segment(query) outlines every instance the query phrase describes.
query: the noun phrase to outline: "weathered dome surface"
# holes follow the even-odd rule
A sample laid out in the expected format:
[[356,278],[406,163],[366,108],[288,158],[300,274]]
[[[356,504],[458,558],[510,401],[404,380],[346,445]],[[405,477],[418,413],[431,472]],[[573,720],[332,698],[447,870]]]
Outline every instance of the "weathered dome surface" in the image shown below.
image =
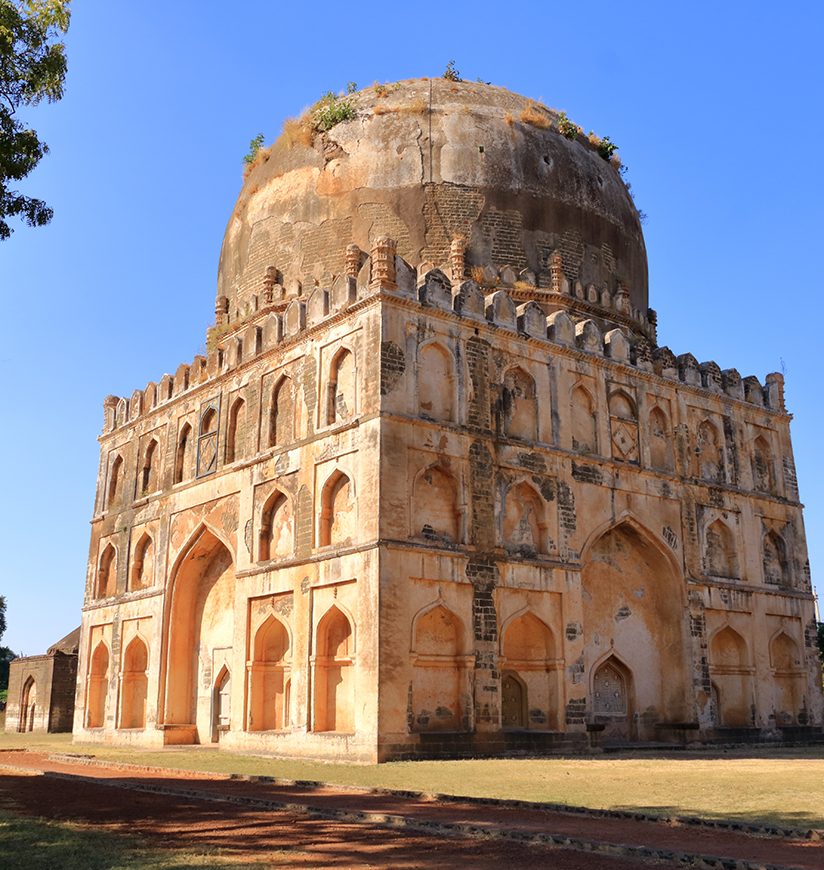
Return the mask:
[[[254,168],[246,180],[226,230],[219,266],[218,295],[227,296],[233,318],[253,308],[253,296],[261,291],[267,267],[275,266],[284,284],[297,280],[310,284],[344,272],[345,247],[353,242],[368,253],[375,238],[387,234],[397,241],[397,253],[412,265],[447,263],[452,239],[465,238],[467,267],[491,265],[531,271],[540,287],[549,287],[548,257],[560,252],[566,279],[615,290],[619,282],[629,290],[632,307],[647,311],[647,258],[638,212],[616,168],[601,157],[582,136],[568,140],[553,127],[548,129],[520,120],[531,101],[497,86],[421,78],[389,86],[385,97],[371,87],[351,97],[357,116],[313,137],[312,145],[278,139],[267,160]],[[539,110],[547,120],[558,117]]]

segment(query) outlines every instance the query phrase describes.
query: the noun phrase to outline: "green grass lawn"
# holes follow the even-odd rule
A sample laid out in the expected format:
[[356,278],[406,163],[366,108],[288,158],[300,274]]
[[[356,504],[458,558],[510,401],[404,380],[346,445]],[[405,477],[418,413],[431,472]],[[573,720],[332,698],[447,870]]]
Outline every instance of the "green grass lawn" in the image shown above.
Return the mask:
[[756,748],[740,752],[678,753],[656,757],[641,755],[626,757],[510,759],[398,762],[375,765],[351,765],[316,763],[237,754],[206,749],[172,748],[160,752],[71,744],[70,735],[32,735],[4,734],[0,736],[0,749],[22,748],[92,754],[102,759],[221,773],[258,774],[363,786],[377,786],[464,795],[543,801],[595,808],[645,810],[649,812],[768,822],[794,826],[824,828],[824,748],[771,750]]

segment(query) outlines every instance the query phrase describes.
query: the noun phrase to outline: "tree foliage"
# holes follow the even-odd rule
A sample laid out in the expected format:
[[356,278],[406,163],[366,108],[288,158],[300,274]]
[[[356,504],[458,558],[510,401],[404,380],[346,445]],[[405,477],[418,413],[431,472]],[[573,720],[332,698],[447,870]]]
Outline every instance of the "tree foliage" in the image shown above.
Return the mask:
[[0,239],[7,239],[13,233],[7,219],[18,217],[31,226],[42,226],[51,220],[53,212],[42,200],[26,196],[11,188],[11,184],[25,178],[48,151],[47,145],[15,115],[20,108],[37,105],[43,100],[54,102],[62,97],[67,65],[64,43],[58,40],[68,29],[70,19],[69,0],[0,0]]
[[[8,684],[9,664],[16,656],[10,648],[0,646],[0,692],[6,691]],[[6,601],[4,596],[0,596],[0,638],[1,640],[7,626],[6,619]]]

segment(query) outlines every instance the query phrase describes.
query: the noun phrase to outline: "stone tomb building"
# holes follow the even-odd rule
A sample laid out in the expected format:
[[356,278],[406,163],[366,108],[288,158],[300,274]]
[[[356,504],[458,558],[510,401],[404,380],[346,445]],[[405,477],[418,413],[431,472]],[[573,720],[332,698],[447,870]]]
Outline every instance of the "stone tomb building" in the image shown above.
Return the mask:
[[78,652],[81,631],[79,627],[49,648],[45,655],[29,656],[16,658],[10,663],[5,726],[6,732],[72,732],[77,678]]
[[107,398],[83,618],[75,734],[81,740],[148,745],[205,743],[298,756],[369,761],[417,755],[583,746],[593,739],[639,741],[794,736],[820,729],[822,713],[812,591],[781,374],[759,379],[657,345],[655,313],[648,308],[646,253],[638,212],[616,166],[554,113],[498,87],[419,79],[351,96],[355,116],[322,133],[284,136],[252,167],[230,219],[220,259],[216,316],[207,354],[125,398]]

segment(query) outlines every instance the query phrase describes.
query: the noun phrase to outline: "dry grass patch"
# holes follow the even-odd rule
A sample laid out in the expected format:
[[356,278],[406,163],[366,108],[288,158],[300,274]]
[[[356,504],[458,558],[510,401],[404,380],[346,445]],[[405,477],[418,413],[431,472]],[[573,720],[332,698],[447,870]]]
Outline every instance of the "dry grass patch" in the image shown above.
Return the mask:
[[279,141],[286,145],[290,149],[298,145],[305,147],[311,147],[313,143],[314,135],[310,119],[307,114],[297,118],[289,118],[284,121]]
[[534,102],[529,102],[520,113],[520,121],[540,129],[547,129],[551,127],[552,121],[547,109]]

